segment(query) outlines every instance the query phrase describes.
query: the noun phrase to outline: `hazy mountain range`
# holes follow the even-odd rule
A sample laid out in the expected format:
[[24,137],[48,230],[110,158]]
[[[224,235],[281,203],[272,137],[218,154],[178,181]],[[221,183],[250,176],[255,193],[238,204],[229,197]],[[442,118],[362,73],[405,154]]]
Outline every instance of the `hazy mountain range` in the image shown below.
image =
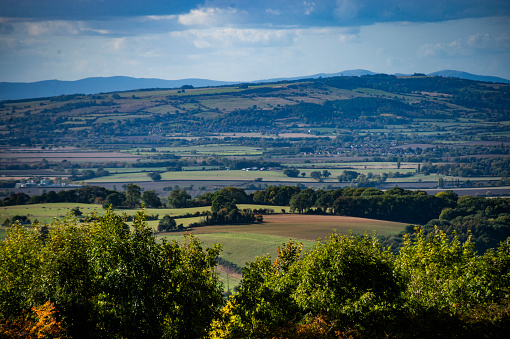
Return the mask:
[[[240,82],[217,81],[213,80],[194,78],[175,80],[168,80],[149,78],[136,78],[120,76],[112,77],[95,77],[72,81],[49,80],[29,83],[0,82],[0,100],[12,100],[32,98],[38,98],[56,96],[64,94],[74,94],[78,93],[89,94],[152,88],[176,88],[186,85],[191,85],[195,87],[204,87],[236,84]],[[322,73],[306,76],[283,78],[276,78],[253,81],[251,83],[264,82],[271,82],[324,77],[373,75],[377,73],[371,71],[358,69],[359,70],[348,70],[336,73]],[[444,70],[428,74],[426,75],[435,76],[453,77],[472,80],[510,84],[510,80],[498,77],[477,75],[459,71],[449,70]]]

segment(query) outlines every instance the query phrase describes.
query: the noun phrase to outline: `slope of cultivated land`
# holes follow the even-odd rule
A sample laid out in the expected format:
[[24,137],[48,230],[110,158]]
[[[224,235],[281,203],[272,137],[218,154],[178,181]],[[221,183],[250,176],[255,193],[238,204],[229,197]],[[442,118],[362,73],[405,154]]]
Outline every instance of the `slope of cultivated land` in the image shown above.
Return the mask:
[[[244,267],[247,262],[253,261],[256,257],[260,257],[268,254],[274,259],[277,253],[278,246],[294,238],[290,237],[264,234],[248,233],[232,233],[220,232],[216,233],[209,233],[197,234],[197,237],[202,241],[204,249],[216,243],[221,243],[223,250],[220,256],[226,260],[240,267]],[[160,239],[175,240],[180,241],[182,235],[178,234],[171,234],[169,235],[162,235]],[[299,240],[303,245],[305,249],[313,245],[316,241],[304,240]]]
[[342,234],[349,234],[352,230],[352,233],[359,234],[367,233],[371,234],[375,231],[379,235],[385,236],[393,233],[397,233],[404,229],[406,224],[397,222],[343,216],[323,215],[281,214],[271,214],[269,215],[264,215],[264,222],[260,224],[242,225],[219,225],[200,227],[188,230],[195,234],[218,233],[251,233],[264,234],[272,236],[282,236],[288,238],[308,240],[314,241],[320,238],[324,238],[331,234],[334,230]]
[[[337,216],[326,216],[286,214],[265,215],[263,224],[239,225],[219,225],[200,227],[182,232],[160,233],[158,237],[162,239],[179,241],[184,234],[190,233],[196,235],[201,241],[205,249],[216,243],[221,243],[223,250],[220,257],[240,267],[244,267],[246,263],[254,260],[269,253],[272,259],[276,258],[278,247],[291,239],[302,243],[304,250],[308,249],[320,239],[325,239],[335,230],[343,235],[351,233],[362,234],[366,232],[371,235],[375,231],[380,235],[386,235],[400,232],[406,224],[371,219]],[[226,290],[228,281],[229,289],[237,285],[241,278],[241,274],[233,272],[226,267],[219,267],[218,272]],[[181,222],[186,219],[180,219]]]

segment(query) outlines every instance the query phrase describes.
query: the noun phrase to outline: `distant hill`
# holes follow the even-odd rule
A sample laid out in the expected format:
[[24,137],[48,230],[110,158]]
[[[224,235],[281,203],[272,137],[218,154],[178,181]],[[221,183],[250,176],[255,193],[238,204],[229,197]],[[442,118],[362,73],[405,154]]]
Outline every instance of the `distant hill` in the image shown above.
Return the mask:
[[316,79],[321,77],[324,78],[334,77],[341,76],[352,76],[373,75],[378,73],[367,70],[357,69],[355,70],[346,70],[342,72],[332,73],[320,73],[312,75],[304,76],[293,77],[281,78],[274,78],[254,81],[252,82],[260,83],[284,81],[290,81],[302,79]]
[[136,78],[120,76],[114,77],[99,77],[87,78],[75,81],[69,81],[51,80],[29,83],[18,83],[0,82],[0,100],[12,100],[56,96],[64,94],[92,94],[108,92],[121,91],[149,88],[177,88],[187,84],[196,87],[218,86],[232,84],[232,82],[218,81],[194,78],[177,80],[167,80],[147,78]]
[[[229,85],[239,83],[235,82],[219,81],[195,78],[175,80],[168,80],[149,78],[136,78],[120,76],[113,77],[95,77],[72,81],[51,80],[29,83],[0,82],[0,100],[12,100],[58,96],[64,94],[92,94],[152,88],[178,88],[184,85],[191,85],[195,87],[203,87]],[[378,73],[367,70],[358,69],[354,70],[347,70],[335,73],[320,73],[312,75],[282,78],[276,78],[253,81],[251,83],[265,83],[283,81],[290,81],[302,79],[309,79],[326,78],[342,76],[354,76],[373,75]],[[497,77],[476,75],[465,72],[450,70],[445,70],[427,74],[430,76],[436,76],[451,77],[479,81],[505,83],[510,84],[510,80]],[[398,73],[397,75],[405,75]]]
[[471,80],[478,81],[490,82],[499,83],[505,83],[510,84],[510,80],[498,77],[492,76],[487,76],[477,75],[465,72],[453,70],[444,70],[436,72],[427,74],[430,76],[438,76],[458,78]]

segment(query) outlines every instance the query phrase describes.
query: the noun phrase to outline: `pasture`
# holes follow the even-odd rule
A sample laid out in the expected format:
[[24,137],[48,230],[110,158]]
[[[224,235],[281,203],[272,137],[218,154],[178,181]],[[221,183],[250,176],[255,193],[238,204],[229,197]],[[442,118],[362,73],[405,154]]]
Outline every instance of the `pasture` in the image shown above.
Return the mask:
[[[27,216],[33,222],[36,220],[42,223],[51,223],[56,218],[60,219],[65,217],[73,208],[78,207],[83,212],[83,216],[93,213],[100,215],[105,215],[105,209],[100,205],[95,204],[73,203],[47,203],[45,204],[39,204],[21,205],[0,207],[0,223],[15,216]],[[204,206],[202,207],[180,208],[181,209],[169,208],[146,208],[145,211],[147,215],[154,215],[158,214],[160,219],[165,215],[169,215],[176,218],[178,223],[182,223],[186,226],[191,223],[199,221],[201,217],[191,218],[178,218],[179,216],[201,212],[210,210],[210,206]],[[245,209],[249,208],[254,209],[265,208],[272,209],[277,213],[284,209],[289,209],[285,206],[268,206],[260,205],[238,204],[239,209]],[[135,215],[140,208],[132,209],[117,209],[116,212],[120,214]],[[155,231],[157,228],[158,220],[148,221],[148,223]]]

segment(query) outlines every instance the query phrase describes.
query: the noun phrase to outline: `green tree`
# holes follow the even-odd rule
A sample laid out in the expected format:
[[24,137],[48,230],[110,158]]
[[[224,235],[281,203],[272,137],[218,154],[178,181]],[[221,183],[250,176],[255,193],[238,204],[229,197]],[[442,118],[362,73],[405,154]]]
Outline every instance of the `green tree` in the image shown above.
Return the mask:
[[155,190],[150,190],[146,191],[143,191],[145,192],[141,195],[141,199],[144,204],[148,207],[153,208],[157,208],[161,206],[162,204],[160,199],[157,194]]
[[52,300],[60,313],[65,315],[69,333],[73,337],[93,337],[95,325],[93,316],[95,307],[94,302],[95,296],[94,289],[95,285],[90,248],[92,239],[91,234],[92,229],[89,224],[78,225],[71,218],[51,224],[51,235],[45,242],[45,247],[43,251],[44,264],[41,268],[40,273],[43,279],[44,298],[40,300]]
[[321,181],[322,175],[323,174],[319,171],[313,171],[309,174],[311,175],[309,176],[318,181]]
[[70,213],[71,212],[74,215],[78,217],[82,215],[83,215],[83,213],[79,208],[79,206],[74,207],[76,208],[71,209]]
[[450,242],[444,233],[436,229],[429,237],[425,236],[421,230],[413,238],[406,236],[404,244],[396,261],[396,269],[403,278],[406,285],[405,297],[410,306],[411,312],[421,312],[429,310],[446,314],[456,313],[458,307],[481,302],[488,294],[486,281],[470,278],[476,275],[478,259],[473,250],[474,246],[470,239],[462,245],[457,238]]
[[119,207],[124,205],[125,201],[125,197],[123,194],[116,192],[109,194],[106,198],[103,203],[103,206],[106,207],[112,206],[114,208]]
[[292,169],[293,168],[289,169],[285,169],[283,172],[283,174],[289,177],[297,177],[299,175],[300,171],[296,169]]
[[37,228],[26,229],[15,223],[7,235],[7,239],[0,243],[0,330],[7,324],[24,320],[27,313],[34,307],[38,308],[49,300],[53,301],[60,318],[65,319],[65,325],[71,337],[90,338],[204,338],[222,303],[222,286],[214,272],[215,260],[220,251],[219,244],[204,250],[197,238],[187,236],[181,244],[156,241],[152,230],[144,221],[145,215],[138,211],[131,230],[119,215],[108,209],[105,216],[99,216],[91,223],[78,224],[73,217],[50,225],[50,234],[43,247]]
[[139,204],[140,203],[141,193],[141,187],[135,184],[129,183],[131,184],[127,184],[126,189],[126,204],[131,207],[133,207]]
[[6,239],[0,243],[0,319],[8,319],[17,315],[20,315],[23,310],[28,310],[37,305],[42,292],[42,279],[41,270],[44,262],[43,255],[43,244],[36,228],[25,228],[16,222],[12,224],[10,228],[7,232]]
[[308,211],[315,203],[316,199],[316,195],[314,189],[308,188],[296,194],[294,194],[290,200],[290,209],[293,214],[296,210],[300,213]]
[[165,231],[165,232],[177,229],[177,224],[174,218],[173,218],[168,215],[166,215],[159,221],[158,226],[158,231],[160,232]]
[[167,199],[168,202],[172,207],[177,208],[183,208],[188,206],[188,202],[190,201],[191,197],[185,190],[177,189],[173,189],[175,190],[172,190]]
[[152,179],[150,180],[156,181],[160,181],[161,179],[161,174],[157,172],[151,172],[146,175]]
[[438,188],[443,188],[445,187],[445,183],[443,178],[441,177],[439,177],[438,180]]

